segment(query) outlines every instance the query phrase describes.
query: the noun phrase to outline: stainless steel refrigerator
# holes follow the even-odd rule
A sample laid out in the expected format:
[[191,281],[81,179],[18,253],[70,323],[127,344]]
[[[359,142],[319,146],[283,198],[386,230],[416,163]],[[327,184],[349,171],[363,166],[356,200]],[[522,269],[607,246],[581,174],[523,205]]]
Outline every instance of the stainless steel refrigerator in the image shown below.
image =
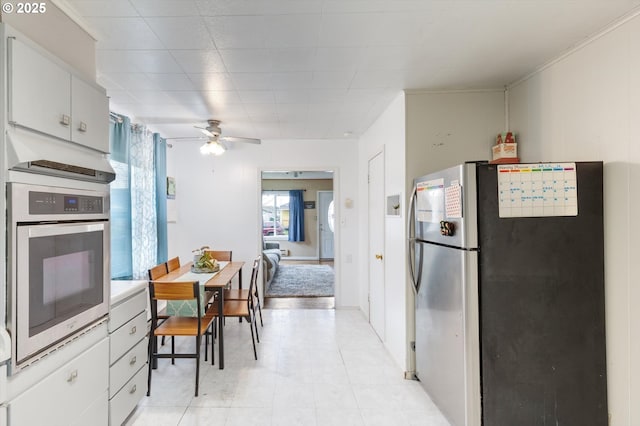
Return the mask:
[[415,344],[416,376],[432,399],[453,426],[586,426],[606,426],[608,421],[605,346],[603,198],[603,166],[601,162],[500,165],[468,163],[415,179],[409,214],[409,263],[416,296],[416,329]]

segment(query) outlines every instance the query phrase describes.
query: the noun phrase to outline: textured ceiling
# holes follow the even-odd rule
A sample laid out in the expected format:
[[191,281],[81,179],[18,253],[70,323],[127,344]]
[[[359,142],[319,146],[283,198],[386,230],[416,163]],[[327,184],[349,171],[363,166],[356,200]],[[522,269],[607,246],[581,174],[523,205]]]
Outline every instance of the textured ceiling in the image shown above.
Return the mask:
[[204,126],[209,118],[221,120],[222,134],[245,137],[298,139],[355,138],[367,129],[401,89],[449,90],[499,88],[518,79],[609,25],[639,5],[640,0],[217,0],[126,0],[97,1],[67,0],[96,38],[98,82],[107,88],[112,110],[130,115],[167,137],[200,136],[194,125]]

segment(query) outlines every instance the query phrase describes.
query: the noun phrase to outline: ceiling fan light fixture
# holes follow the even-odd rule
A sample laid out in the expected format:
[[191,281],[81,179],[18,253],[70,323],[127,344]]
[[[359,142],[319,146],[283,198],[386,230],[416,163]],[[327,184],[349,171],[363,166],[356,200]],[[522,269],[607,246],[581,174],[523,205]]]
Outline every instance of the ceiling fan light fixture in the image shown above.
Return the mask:
[[218,156],[224,153],[226,149],[222,144],[215,140],[211,140],[206,143],[200,147],[201,154],[206,155],[213,155]]

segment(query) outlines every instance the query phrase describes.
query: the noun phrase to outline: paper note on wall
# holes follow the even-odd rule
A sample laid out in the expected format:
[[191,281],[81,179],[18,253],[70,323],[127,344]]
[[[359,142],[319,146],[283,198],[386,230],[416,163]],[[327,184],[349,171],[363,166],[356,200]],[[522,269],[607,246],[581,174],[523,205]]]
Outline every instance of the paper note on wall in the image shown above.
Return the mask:
[[498,187],[499,217],[534,217],[557,216],[577,216],[578,210],[576,167],[574,163],[551,163],[547,164],[522,164],[502,165],[498,166]]
[[425,222],[438,223],[444,219],[445,208],[444,197],[444,179],[437,179],[435,180],[421,182],[416,185],[417,200],[416,203],[416,219],[420,222]]

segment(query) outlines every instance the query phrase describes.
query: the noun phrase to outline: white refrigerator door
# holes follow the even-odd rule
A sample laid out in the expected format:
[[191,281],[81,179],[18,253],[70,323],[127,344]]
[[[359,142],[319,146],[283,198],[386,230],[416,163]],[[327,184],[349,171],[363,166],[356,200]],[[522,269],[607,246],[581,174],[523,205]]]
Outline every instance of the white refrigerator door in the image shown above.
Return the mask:
[[480,404],[479,345],[477,272],[477,252],[464,250],[425,243],[417,243],[422,247],[416,247],[416,253],[422,252],[422,283],[416,298],[416,374],[422,385],[443,414],[447,417],[452,426],[480,426],[481,421]]

